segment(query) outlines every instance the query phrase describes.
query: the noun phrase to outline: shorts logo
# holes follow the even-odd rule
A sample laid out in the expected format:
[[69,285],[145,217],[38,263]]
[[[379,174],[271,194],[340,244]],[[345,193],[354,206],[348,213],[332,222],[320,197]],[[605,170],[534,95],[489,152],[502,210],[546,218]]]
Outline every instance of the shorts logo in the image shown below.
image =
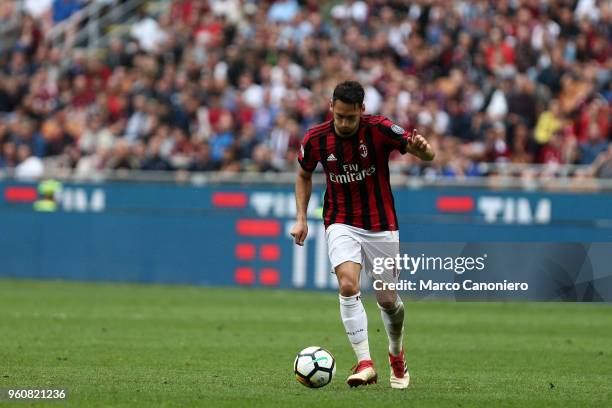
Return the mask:
[[368,152],[367,148],[365,144],[361,143],[359,146],[360,155],[364,158],[367,156]]
[[391,130],[397,134],[401,135],[405,133],[405,130],[400,126],[396,124],[394,124],[391,126]]

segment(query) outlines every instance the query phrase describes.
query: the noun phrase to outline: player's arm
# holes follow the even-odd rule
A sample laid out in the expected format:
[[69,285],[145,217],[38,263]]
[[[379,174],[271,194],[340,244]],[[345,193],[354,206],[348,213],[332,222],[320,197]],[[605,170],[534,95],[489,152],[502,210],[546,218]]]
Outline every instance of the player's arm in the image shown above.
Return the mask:
[[298,154],[298,161],[300,168],[296,180],[295,188],[296,204],[296,222],[291,231],[294,240],[297,245],[303,246],[308,233],[307,218],[307,210],[312,190],[312,174],[316,167],[319,160],[319,154],[312,144],[309,133],[307,133],[300,147]]
[[435,153],[432,147],[422,135],[416,133],[416,128],[411,135],[407,139],[407,143],[404,144],[402,149],[400,150],[402,154],[408,153],[412,154],[417,157],[424,161],[430,161],[434,159]]
[[389,146],[390,148],[399,150],[402,154],[409,153],[414,155],[424,161],[430,161],[434,159],[435,153],[432,147],[422,135],[418,134],[415,129],[410,133],[405,130],[400,126],[394,123],[386,117],[380,117],[382,118],[377,127],[384,137],[385,145]]
[[297,176],[295,186],[296,208],[296,222],[291,231],[291,234],[294,238],[295,243],[298,245],[303,246],[308,233],[307,218],[307,210],[312,190],[312,173],[302,168],[301,167]]

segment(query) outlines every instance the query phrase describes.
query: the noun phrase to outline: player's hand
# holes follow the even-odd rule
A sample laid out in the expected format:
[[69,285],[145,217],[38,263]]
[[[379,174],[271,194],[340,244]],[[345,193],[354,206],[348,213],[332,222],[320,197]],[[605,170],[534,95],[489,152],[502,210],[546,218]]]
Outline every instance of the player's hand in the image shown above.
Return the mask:
[[294,242],[298,245],[303,246],[308,233],[308,229],[307,222],[303,221],[297,221],[295,225],[292,228],[290,234],[294,239]]
[[410,138],[410,143],[412,147],[415,151],[425,151],[429,145],[425,138],[420,134],[418,134],[416,129],[414,129]]
[[435,155],[431,146],[424,137],[420,134],[418,134],[416,129],[413,129],[412,135],[409,139],[410,146],[410,150],[416,155],[423,160],[432,160]]

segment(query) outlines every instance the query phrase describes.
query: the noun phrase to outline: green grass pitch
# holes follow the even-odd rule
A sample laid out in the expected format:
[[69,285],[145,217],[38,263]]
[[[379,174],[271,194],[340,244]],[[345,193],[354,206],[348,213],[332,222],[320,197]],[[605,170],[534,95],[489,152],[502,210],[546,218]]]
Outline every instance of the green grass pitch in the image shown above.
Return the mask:
[[[65,402],[26,402],[0,401],[1,406],[140,407],[350,407],[441,406],[445,407],[604,406],[612,404],[612,305],[593,304],[529,303],[462,303],[406,300],[406,350],[412,381],[407,391],[392,390],[388,383],[389,373],[386,358],[386,336],[373,298],[366,298],[372,354],[379,372],[379,384],[351,389],[344,382],[355,359],[340,322],[337,297],[334,293],[238,289],[210,289],[197,287],[0,280],[0,388],[66,388],[70,394]],[[303,346],[324,345],[337,359],[337,375],[329,386],[319,389],[306,389],[295,380],[292,370],[294,356]]]

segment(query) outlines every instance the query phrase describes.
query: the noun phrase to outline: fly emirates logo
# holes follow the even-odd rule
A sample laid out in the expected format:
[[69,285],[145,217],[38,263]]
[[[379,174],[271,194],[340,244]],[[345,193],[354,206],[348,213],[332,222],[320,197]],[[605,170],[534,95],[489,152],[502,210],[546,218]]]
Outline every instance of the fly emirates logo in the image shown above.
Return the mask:
[[345,184],[357,181],[361,181],[367,176],[371,176],[375,174],[376,170],[375,165],[371,165],[369,168],[360,170],[358,164],[346,164],[342,166],[344,174],[338,174],[331,172],[329,174],[330,180],[335,183]]

